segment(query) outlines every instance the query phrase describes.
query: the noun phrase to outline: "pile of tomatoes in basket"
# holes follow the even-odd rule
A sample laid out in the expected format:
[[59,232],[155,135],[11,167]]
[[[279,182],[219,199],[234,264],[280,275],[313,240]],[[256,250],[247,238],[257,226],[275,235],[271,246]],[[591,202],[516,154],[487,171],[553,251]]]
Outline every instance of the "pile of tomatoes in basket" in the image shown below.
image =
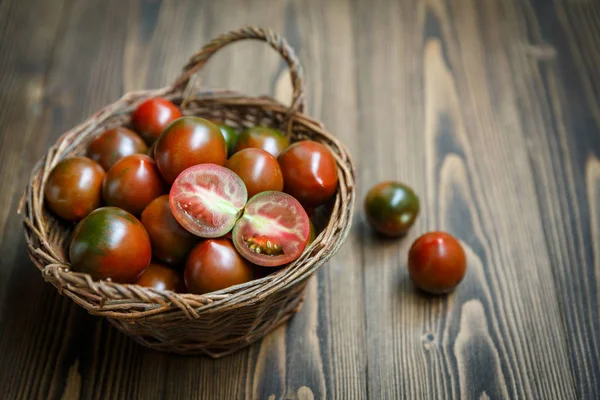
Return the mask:
[[62,159],[48,175],[44,193],[47,206],[62,219],[77,223],[71,237],[69,255],[72,271],[90,274],[94,279],[107,279],[121,283],[133,283],[157,289],[203,294],[246,282],[264,274],[266,267],[279,267],[296,260],[316,234],[307,213],[331,200],[337,191],[338,173],[335,158],[326,146],[314,141],[306,140],[293,143],[280,131],[262,126],[249,127],[241,132],[221,123],[193,116],[184,116],[176,105],[164,98],[152,98],[142,103],[133,111],[129,127],[119,126],[102,132],[89,144],[86,155]]

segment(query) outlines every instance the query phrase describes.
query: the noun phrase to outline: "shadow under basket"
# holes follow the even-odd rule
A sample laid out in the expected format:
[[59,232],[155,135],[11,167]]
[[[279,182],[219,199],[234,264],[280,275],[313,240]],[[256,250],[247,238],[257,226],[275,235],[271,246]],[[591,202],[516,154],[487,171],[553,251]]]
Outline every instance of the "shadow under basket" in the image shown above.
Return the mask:
[[[312,274],[332,257],[343,243],[349,232],[355,200],[354,173],[352,162],[345,147],[324,129],[323,124],[304,115],[302,71],[293,51],[280,36],[264,29],[248,27],[222,35],[211,41],[197,54],[193,56],[173,85],[162,89],[128,93],[116,102],[99,111],[86,121],[60,137],[34,169],[19,210],[24,216],[25,235],[30,257],[48,282],[52,283],[59,291],[92,314],[105,317],[117,328],[143,345],[161,351],[192,355],[197,354],[218,357],[232,353],[259,339],[292,316],[301,306],[305,287]],[[298,259],[284,268],[263,278],[204,295],[182,294],[108,281],[95,281],[87,274],[71,272],[67,254],[73,224],[68,224],[54,216],[44,205],[44,189],[49,173],[58,162],[67,157],[85,154],[88,143],[97,135],[110,128],[129,124],[131,112],[144,100],[158,96],[165,97],[180,106],[184,115],[193,115],[224,122],[239,129],[259,125],[274,127],[286,132],[291,141],[307,139],[317,141],[327,146],[334,156],[338,165],[339,185],[334,199],[328,204],[320,234]],[[293,85],[293,101],[289,107],[267,97],[250,97],[226,90],[196,91],[197,75],[210,56],[227,44],[246,39],[263,40],[280,53],[288,64]]]

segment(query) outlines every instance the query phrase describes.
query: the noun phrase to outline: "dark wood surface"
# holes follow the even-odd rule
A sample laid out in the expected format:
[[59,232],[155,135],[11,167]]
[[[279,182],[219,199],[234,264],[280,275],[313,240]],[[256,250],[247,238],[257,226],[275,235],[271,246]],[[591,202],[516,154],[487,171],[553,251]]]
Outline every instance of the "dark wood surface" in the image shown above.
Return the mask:
[[[420,0],[244,1],[0,0],[0,397],[4,399],[54,398],[309,399],[459,398],[600,399],[600,3],[592,0]],[[140,347],[101,319],[91,316],[56,292],[28,260],[17,205],[33,165],[59,135],[129,90],[161,87],[175,78],[187,58],[214,35],[249,24],[269,27],[287,36],[305,66],[308,112],[346,142],[356,161],[360,199],[377,180],[398,179],[413,186],[422,199],[422,214],[408,236],[401,240],[380,240],[364,225],[360,201],[352,231],[344,247],[309,285],[304,309],[288,324],[246,350],[221,360],[164,355]],[[432,298],[415,292],[406,275],[406,254],[411,243],[421,232],[443,228],[461,239],[468,253],[469,271],[461,287],[451,296]],[[203,86],[229,88],[287,99],[291,90],[284,64],[269,47],[256,43],[240,43],[218,54],[203,73]]]

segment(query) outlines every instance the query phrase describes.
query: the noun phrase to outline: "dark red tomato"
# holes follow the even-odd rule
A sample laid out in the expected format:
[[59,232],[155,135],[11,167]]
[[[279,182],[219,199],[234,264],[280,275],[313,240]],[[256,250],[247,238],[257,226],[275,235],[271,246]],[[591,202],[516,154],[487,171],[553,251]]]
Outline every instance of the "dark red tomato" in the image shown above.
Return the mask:
[[181,226],[174,217],[169,206],[169,195],[164,195],[155,199],[146,207],[141,216],[141,220],[149,235],[151,242],[154,257],[171,265],[178,265],[183,263],[191,250],[198,241],[196,237]]
[[151,260],[151,246],[149,237],[141,222],[128,212],[115,207],[102,207],[92,212],[75,227],[70,247],[70,259],[73,271],[91,274],[93,279],[111,279],[116,282],[123,283],[130,283],[136,280],[141,273],[149,264]]
[[146,155],[136,154],[124,158],[119,161],[108,171],[103,184],[103,196],[106,203],[111,206],[119,207],[137,216],[139,216],[149,203],[166,191],[164,183],[153,159]]
[[253,272],[251,264],[238,254],[230,240],[226,239],[209,239],[197,245],[192,251],[188,257],[185,268],[184,275],[186,285],[190,293],[202,294],[219,290],[235,285],[244,283],[253,279]]
[[152,144],[157,139],[168,124],[182,116],[178,107],[168,100],[161,98],[153,98],[147,100],[140,104],[132,114],[131,122],[133,126],[141,135],[148,144]]
[[308,216],[298,201],[289,195],[282,192],[268,191],[256,195],[248,201],[242,215],[235,225],[233,231],[233,239],[235,247],[244,258],[257,265],[269,267],[279,266],[293,261],[299,257],[306,247],[310,236],[310,224]]
[[459,241],[449,234],[444,232],[429,232],[418,238],[413,244],[409,252],[408,265],[409,274],[416,286],[425,291],[434,294],[441,294],[449,292],[461,282],[466,272],[466,258],[464,250]]
[[270,190],[279,191],[283,191],[283,176],[279,165],[276,159],[271,154],[264,150],[256,148],[248,148],[235,153],[224,165],[237,174],[242,180],[246,186],[249,199],[258,193]]
[[248,148],[259,148],[264,150],[276,157],[286,148],[289,146],[289,140],[281,131],[271,128],[260,126],[245,129],[237,139],[235,147],[235,152]]
[[179,174],[186,169],[198,164],[209,163],[223,166],[227,158],[227,149],[225,141],[218,127],[209,121],[198,117],[183,117],[168,126],[157,142],[155,153],[155,158],[161,174],[168,183],[173,183]]
[[227,147],[228,156],[230,157],[234,152],[234,148],[237,140],[238,134],[235,129],[225,124],[216,124],[219,128],[225,140]]
[[102,183],[106,173],[98,163],[86,157],[72,157],[60,161],[49,174],[44,190],[46,202],[50,209],[59,216],[70,221],[79,221],[101,205],[101,195]]
[[307,140],[295,143],[282,152],[278,159],[284,178],[284,191],[290,194],[307,207],[315,207],[328,201],[336,192],[338,181],[338,171],[335,159],[327,147],[317,142]]
[[96,138],[89,144],[87,153],[89,157],[100,164],[105,170],[109,170],[116,162],[126,156],[134,154],[147,154],[148,148],[142,138],[134,132],[124,127],[118,127],[106,131]]
[[183,278],[178,272],[166,266],[156,263],[151,263],[142,273],[134,283],[141,286],[152,288],[158,290],[168,290],[182,293],[186,291]]
[[371,188],[365,199],[364,206],[366,217],[371,226],[377,231],[388,236],[399,236],[405,234],[413,224],[419,213],[419,199],[411,188],[401,183],[388,181],[380,183]]

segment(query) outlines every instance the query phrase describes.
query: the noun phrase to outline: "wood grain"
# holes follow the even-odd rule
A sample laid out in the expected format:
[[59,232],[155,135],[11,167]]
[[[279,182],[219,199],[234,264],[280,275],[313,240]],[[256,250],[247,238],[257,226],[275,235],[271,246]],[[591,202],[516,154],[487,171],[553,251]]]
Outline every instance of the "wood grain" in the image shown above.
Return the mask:
[[[600,4],[590,0],[486,0],[356,0],[166,1],[148,0],[91,2],[22,0],[3,0],[0,5],[0,253],[0,399],[43,398],[325,399],[444,398],[600,398],[600,79]],[[297,51],[306,72],[308,113],[321,121],[346,144],[356,159],[360,199],[375,182],[395,178],[411,185],[421,197],[421,214],[412,231],[402,240],[387,240],[373,234],[365,223],[359,201],[352,233],[342,249],[308,286],[303,310],[287,324],[247,349],[219,361],[155,353],[137,345],[102,320],[89,315],[57,293],[28,261],[16,207],[32,166],[56,137],[126,91],[159,87],[173,80],[188,57],[214,35],[248,24],[266,26],[283,33]],[[239,43],[220,53],[208,64],[201,78],[204,87],[226,87],[254,94],[270,94],[288,102],[291,90],[285,65],[272,50],[257,43]],[[436,229],[448,230],[463,242],[470,266],[463,284],[449,297],[428,297],[414,290],[405,268],[409,245],[419,234]]]

